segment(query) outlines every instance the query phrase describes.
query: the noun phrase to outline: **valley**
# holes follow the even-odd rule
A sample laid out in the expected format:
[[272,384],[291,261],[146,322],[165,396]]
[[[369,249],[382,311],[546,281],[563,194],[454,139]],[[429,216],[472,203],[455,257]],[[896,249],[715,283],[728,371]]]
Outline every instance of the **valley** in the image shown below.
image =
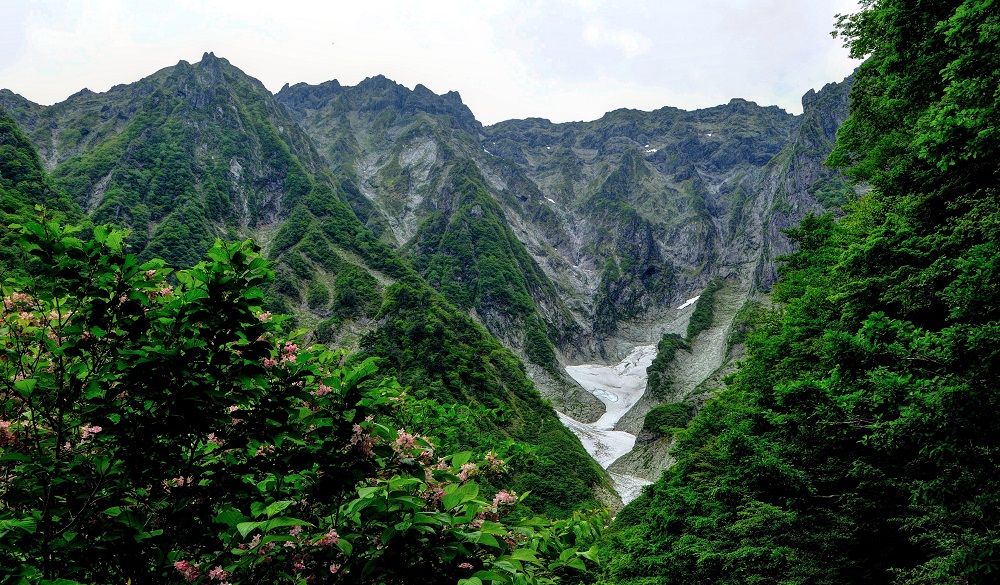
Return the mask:
[[[625,77],[644,62],[658,84],[705,51],[734,64],[722,41],[794,52],[794,67],[806,67],[822,49],[795,31],[767,32],[779,14],[810,12],[791,0],[732,21],[714,42],[670,46],[632,30],[587,26],[577,52],[531,10],[494,26],[495,7],[451,42],[453,54],[425,63],[387,49],[376,51],[370,34],[353,54],[348,35],[303,56],[286,44],[252,66],[323,82],[282,83],[209,52],[98,92],[84,88],[49,106],[0,89],[0,583],[267,583],[375,585],[988,584],[1000,582],[1000,296],[1000,93],[1000,3],[989,0],[869,0],[836,17],[833,36],[857,67],[849,77],[802,93],[800,113],[720,93],[696,108],[613,109],[593,119],[563,122],[531,117],[484,124],[456,90],[437,94],[408,75],[474,67],[490,96],[545,94],[560,84],[500,85],[504,72],[472,57],[478,49],[537,28],[557,50],[528,55],[550,68],[584,62]],[[188,26],[202,6],[177,6],[141,48],[126,32],[137,23],[99,11],[46,10],[20,2],[8,38],[26,95],[75,76],[23,59],[77,44],[66,26],[102,17],[101,33],[103,57],[132,46],[137,64],[179,24],[230,49],[219,26]],[[395,42],[419,29],[438,8],[377,5],[378,18],[351,20],[348,6],[320,7],[354,27],[376,26]],[[569,30],[599,14],[616,27],[636,15],[623,5],[561,4]],[[574,98],[629,94],[629,86],[578,70]],[[790,71],[768,70],[762,58],[747,96],[769,86],[788,98]],[[378,74],[345,85],[368,55],[389,60],[408,85]],[[250,17],[225,22],[267,52],[279,28],[248,29]],[[475,8],[447,6],[448,20]],[[563,120],[571,103],[554,93]]]

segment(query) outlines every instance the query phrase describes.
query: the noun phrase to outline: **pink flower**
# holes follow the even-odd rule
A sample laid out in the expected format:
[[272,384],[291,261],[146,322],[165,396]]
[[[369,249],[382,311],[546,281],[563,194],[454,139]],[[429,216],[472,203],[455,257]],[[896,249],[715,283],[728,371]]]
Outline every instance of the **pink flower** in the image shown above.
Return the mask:
[[239,406],[235,405],[232,405],[227,408],[229,414],[230,413],[231,414],[239,410]]
[[276,364],[277,366],[277,362],[275,359],[269,358],[264,358],[262,361],[263,366],[268,369],[273,368]]
[[296,537],[300,534],[302,530],[301,526],[295,526],[290,530],[289,534],[294,537]]
[[101,432],[103,430],[101,426],[91,425],[86,425],[81,428],[81,440],[87,440]]
[[300,559],[296,559],[293,564],[293,569],[296,571],[301,571],[305,569],[306,567],[304,563]]
[[173,289],[169,286],[165,286],[158,291],[158,295],[162,297],[168,296],[172,294],[173,293]]
[[509,505],[517,502],[517,495],[513,492],[509,492],[506,490],[500,490],[495,496],[493,500],[493,507],[498,507],[501,505]]
[[209,571],[207,575],[212,580],[222,581],[228,577],[228,573],[220,566],[216,566]]
[[398,429],[398,437],[395,442],[395,446],[402,451],[407,451],[412,450],[415,446],[415,437],[411,434],[401,428],[402,429]]
[[460,470],[459,477],[460,481],[465,482],[473,475],[477,472],[477,467],[475,463],[468,462],[462,465]]
[[14,443],[16,439],[14,433],[10,430],[12,422],[0,419],[0,446]]
[[485,457],[488,465],[491,469],[495,469],[503,466],[505,462],[498,458],[494,452],[491,451],[486,453]]
[[156,270],[154,269],[150,269],[146,271],[145,270],[144,276],[146,280],[152,280],[156,275]]
[[208,442],[219,447],[224,447],[225,441],[220,438],[213,432],[208,434],[207,437]]
[[471,563],[467,562],[463,562],[458,565],[458,568],[465,570],[469,570],[473,569],[473,565]]
[[334,563],[329,566],[329,572],[332,574],[336,574],[339,570],[341,566],[340,564]]
[[371,435],[366,432],[359,424],[353,424],[353,433],[350,442],[350,444],[362,454],[367,457],[371,457],[373,454],[374,440]]
[[200,574],[198,568],[185,560],[181,560],[174,563],[175,568],[182,576],[185,580],[191,582],[196,580]]
[[326,395],[332,392],[331,388],[320,382],[318,389],[312,393],[314,396],[319,397]]
[[270,321],[272,317],[272,313],[268,311],[264,311],[259,315],[258,316],[259,321],[263,323],[269,322]]
[[444,494],[444,490],[439,487],[429,488],[424,494],[423,497],[430,505],[435,506],[440,503],[442,499]]
[[317,540],[316,545],[322,548],[328,548],[335,545],[339,542],[339,535],[334,529],[330,529],[318,542]]
[[291,342],[286,342],[285,346],[282,348],[282,352],[281,363],[294,362],[296,359],[296,355],[298,350],[298,346]]

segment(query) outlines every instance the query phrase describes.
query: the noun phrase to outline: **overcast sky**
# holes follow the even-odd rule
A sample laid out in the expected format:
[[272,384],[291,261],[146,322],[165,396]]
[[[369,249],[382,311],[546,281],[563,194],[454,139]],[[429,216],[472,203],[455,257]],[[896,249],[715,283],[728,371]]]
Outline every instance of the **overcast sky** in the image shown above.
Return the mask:
[[803,92],[846,77],[857,64],[830,34],[836,14],[856,10],[856,0],[657,0],[441,1],[327,0],[316,2],[245,0],[236,1],[180,0],[169,2],[110,0],[42,1],[0,0],[0,85],[42,104],[55,103],[84,87],[101,92],[118,83],[131,82],[182,59],[195,63],[206,50],[226,58],[275,92],[286,82],[318,83],[332,78],[349,85],[380,73],[407,86],[422,83],[438,93],[456,89],[480,120],[487,124],[510,118],[541,116],[555,121],[590,120],[620,106],[648,110],[667,105],[689,109],[717,105],[737,96],[800,113]]

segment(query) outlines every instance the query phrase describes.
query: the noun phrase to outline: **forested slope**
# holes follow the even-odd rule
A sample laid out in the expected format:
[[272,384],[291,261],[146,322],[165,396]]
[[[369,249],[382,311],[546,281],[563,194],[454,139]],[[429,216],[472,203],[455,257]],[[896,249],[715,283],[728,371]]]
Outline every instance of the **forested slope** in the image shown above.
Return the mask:
[[1000,449],[995,414],[1000,406],[1000,312],[998,150],[1000,11],[995,3],[977,0],[924,3],[887,0],[865,3],[864,11],[842,20],[838,29],[856,57],[868,57],[856,74],[850,117],[839,132],[831,162],[871,187],[838,222],[829,215],[809,217],[789,233],[799,248],[784,260],[774,295],[778,307],[748,341],[748,356],[725,390],[704,408],[681,435],[676,465],[617,518],[605,553],[608,583],[993,583],[998,578]]

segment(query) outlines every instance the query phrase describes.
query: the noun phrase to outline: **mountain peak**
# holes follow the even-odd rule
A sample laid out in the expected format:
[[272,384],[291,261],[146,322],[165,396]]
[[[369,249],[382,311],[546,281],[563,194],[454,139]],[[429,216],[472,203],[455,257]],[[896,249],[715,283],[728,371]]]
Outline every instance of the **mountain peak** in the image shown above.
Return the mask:
[[314,110],[322,108],[335,100],[340,100],[341,107],[352,110],[375,112],[390,109],[409,115],[421,112],[435,116],[449,117],[451,125],[476,134],[482,128],[471,111],[463,102],[458,92],[450,91],[444,94],[437,94],[422,84],[417,84],[412,90],[381,74],[362,79],[356,86],[341,86],[336,79],[316,85],[301,83],[284,87],[276,94],[277,99],[297,115],[302,115],[304,110]]

